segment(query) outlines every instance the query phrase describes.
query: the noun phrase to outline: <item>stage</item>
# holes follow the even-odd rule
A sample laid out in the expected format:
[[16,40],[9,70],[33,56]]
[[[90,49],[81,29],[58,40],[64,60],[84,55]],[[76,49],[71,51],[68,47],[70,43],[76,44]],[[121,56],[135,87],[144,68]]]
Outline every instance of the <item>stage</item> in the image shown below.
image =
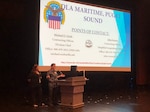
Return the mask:
[[84,94],[84,107],[79,108],[75,109],[71,109],[59,106],[60,105],[56,106],[41,107],[35,108],[31,106],[28,98],[29,98],[23,91],[19,93],[19,92],[16,91],[16,94],[4,93],[1,95],[0,106],[0,111],[3,112],[150,112],[149,103],[150,105],[150,87],[141,86],[143,87],[130,88],[126,89],[112,90],[108,90],[90,91],[86,91]]

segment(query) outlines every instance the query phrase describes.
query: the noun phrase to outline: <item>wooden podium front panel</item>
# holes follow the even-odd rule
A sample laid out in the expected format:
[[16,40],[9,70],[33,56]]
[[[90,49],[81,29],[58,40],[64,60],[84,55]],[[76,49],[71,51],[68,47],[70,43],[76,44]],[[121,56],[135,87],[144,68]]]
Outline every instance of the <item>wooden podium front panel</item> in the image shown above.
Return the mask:
[[68,94],[70,93],[66,94],[67,93],[63,94],[62,92],[61,96],[62,94],[61,99],[61,106],[69,107],[72,108],[76,108],[84,106],[83,99],[83,94],[82,93]]
[[58,81],[59,86],[60,84],[61,99],[61,106],[69,107],[72,108],[76,108],[84,106],[83,100],[83,96],[85,81],[84,77],[74,77],[67,80],[66,78],[66,80]]
[[84,86],[74,86],[76,87],[70,86],[65,87],[67,86],[61,86],[60,91],[61,89],[61,99],[62,103],[68,104],[72,104],[79,103],[83,102],[83,98]]
[[61,86],[60,89],[62,93],[83,93],[84,91],[84,86]]
[[83,94],[79,94],[81,93],[77,94],[74,94],[73,99],[72,105],[73,103],[73,105],[83,103]]
[[71,105],[82,103],[83,103],[83,94],[77,93],[72,95],[70,94],[63,94],[62,92],[61,101],[62,104]]
[[84,81],[70,81],[64,80],[61,80],[57,81],[58,85],[63,86],[74,86],[85,85],[87,83]]

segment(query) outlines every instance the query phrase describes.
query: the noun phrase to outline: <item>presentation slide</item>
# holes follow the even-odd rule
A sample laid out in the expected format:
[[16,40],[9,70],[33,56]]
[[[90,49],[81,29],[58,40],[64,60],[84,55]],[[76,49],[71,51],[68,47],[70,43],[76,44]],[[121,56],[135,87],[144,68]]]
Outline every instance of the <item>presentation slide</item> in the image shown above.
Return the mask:
[[59,69],[64,70],[69,70],[71,65],[75,65],[83,70],[96,71],[121,71],[130,72],[131,70],[131,29],[130,31],[131,25],[131,15],[130,11],[101,6],[79,2],[66,1],[62,0],[40,0],[40,8],[39,31],[39,54],[38,63],[42,71],[47,70],[52,63],[56,63]]

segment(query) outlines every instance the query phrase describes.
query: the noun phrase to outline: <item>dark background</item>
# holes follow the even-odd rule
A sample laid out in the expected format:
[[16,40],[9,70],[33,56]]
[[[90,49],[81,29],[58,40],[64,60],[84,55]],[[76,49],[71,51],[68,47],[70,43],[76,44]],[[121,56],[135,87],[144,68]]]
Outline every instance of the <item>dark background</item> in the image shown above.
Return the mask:
[[[29,73],[34,63],[37,63],[38,45],[38,28],[39,6],[39,2],[35,0],[1,0],[0,3],[0,60],[1,58],[0,65],[0,92],[5,94],[6,93],[15,93],[16,91],[25,90],[27,86],[27,82],[26,80]],[[150,82],[150,77],[149,73],[150,63],[149,59],[150,55],[149,48],[150,50],[149,37],[150,39],[149,32],[150,34],[149,28],[150,22],[149,20],[150,14],[149,10],[150,2],[149,0],[97,0],[93,1],[89,0],[79,0],[85,2],[102,5],[119,8],[123,9],[127,9],[131,10],[132,16],[132,35],[131,33],[132,39],[132,73],[114,72],[86,72],[86,76],[90,79],[87,83],[86,90],[120,89],[128,88],[145,85],[149,86]]]

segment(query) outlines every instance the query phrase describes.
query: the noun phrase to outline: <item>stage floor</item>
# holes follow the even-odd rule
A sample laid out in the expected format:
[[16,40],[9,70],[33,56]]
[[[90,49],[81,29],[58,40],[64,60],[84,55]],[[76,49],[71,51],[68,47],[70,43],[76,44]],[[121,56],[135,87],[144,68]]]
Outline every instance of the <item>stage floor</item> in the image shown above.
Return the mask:
[[10,95],[6,94],[1,95],[0,104],[0,111],[3,112],[150,112],[150,89],[149,87],[145,87],[141,86],[143,87],[138,87],[135,89],[136,88],[117,90],[103,90],[95,92],[89,91],[85,92],[84,95],[84,103],[85,103],[84,107],[80,108],[74,109],[63,108],[59,106],[55,106],[41,107],[35,108],[31,106],[26,97],[26,96],[19,94],[21,95],[14,94]]

